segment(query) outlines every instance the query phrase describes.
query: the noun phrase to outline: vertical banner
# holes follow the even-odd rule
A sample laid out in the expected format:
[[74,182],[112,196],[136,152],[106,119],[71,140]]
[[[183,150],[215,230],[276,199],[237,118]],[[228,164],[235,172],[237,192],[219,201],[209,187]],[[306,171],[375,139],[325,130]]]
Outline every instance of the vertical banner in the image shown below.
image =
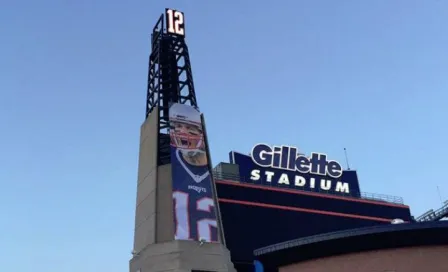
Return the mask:
[[215,204],[212,188],[212,179],[209,166],[200,111],[191,106],[183,104],[173,103],[169,110],[171,149],[172,179],[173,194],[172,192],[174,214],[175,236],[175,240],[190,240],[212,242],[218,242],[218,228]]

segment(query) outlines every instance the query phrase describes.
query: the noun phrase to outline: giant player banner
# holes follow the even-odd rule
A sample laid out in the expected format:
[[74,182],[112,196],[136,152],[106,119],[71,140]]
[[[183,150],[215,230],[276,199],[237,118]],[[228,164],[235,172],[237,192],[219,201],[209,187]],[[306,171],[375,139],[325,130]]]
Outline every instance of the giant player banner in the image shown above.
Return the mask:
[[239,174],[242,182],[308,191],[333,194],[360,197],[360,191],[358,179],[356,171],[343,169],[340,163],[334,160],[330,160],[326,154],[313,152],[308,156],[298,153],[297,147],[285,146],[272,146],[265,144],[258,144],[253,147],[250,155],[242,154],[234,151],[230,152],[230,162],[239,166]]
[[204,137],[203,126],[200,112],[195,108],[189,105],[174,103],[169,110],[171,149],[173,200],[175,235],[175,240],[191,240],[211,242],[218,242],[218,227],[214,195],[212,189],[212,178],[209,167],[206,144]]

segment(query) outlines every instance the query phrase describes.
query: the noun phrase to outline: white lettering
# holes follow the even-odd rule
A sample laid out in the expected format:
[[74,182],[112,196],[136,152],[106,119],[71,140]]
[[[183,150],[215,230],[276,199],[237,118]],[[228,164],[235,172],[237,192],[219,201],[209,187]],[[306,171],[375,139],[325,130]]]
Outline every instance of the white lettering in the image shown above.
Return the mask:
[[260,170],[253,170],[251,171],[251,175],[250,179],[256,181],[260,179]]
[[349,193],[349,187],[348,183],[344,183],[340,181],[338,181],[336,185],[336,192],[342,192]]
[[[255,169],[250,172],[251,174],[250,179],[253,181],[260,181],[268,183],[274,182],[279,185],[281,184],[290,186],[292,188],[296,187],[297,188],[319,189],[323,191],[331,191],[344,193],[349,194],[350,192],[349,183],[334,180],[330,179],[317,179],[317,181],[315,177],[308,177],[306,178],[300,175],[295,175],[293,179],[286,173],[276,173],[272,171],[262,171],[258,169]],[[193,189],[199,192],[204,192],[205,188],[190,185],[188,189]]]
[[310,173],[315,175],[328,176],[332,178],[340,178],[343,173],[343,168],[339,162],[332,160],[328,160],[326,154],[313,152],[312,151],[311,156],[307,157],[297,153],[298,148],[290,146],[270,146],[266,144],[257,144],[252,148],[251,157],[254,163],[262,167],[270,167],[278,169],[282,169],[288,171],[297,171],[301,173]]
[[265,160],[266,159],[265,154],[268,153],[270,154],[270,152],[265,151],[261,151],[259,154],[260,158],[263,160]]
[[321,186],[320,184],[321,189],[326,190],[327,190],[327,191],[331,189],[331,180],[329,180],[321,179]]
[[304,177],[300,176],[295,176],[295,186],[303,187],[306,183],[306,181]]
[[275,173],[271,171],[265,171],[266,179],[267,182],[272,182],[272,177],[273,177]]
[[315,188],[315,178],[310,178],[310,188]]
[[189,190],[193,190],[198,192],[199,193],[208,191],[205,189],[207,188],[191,185],[189,185],[188,188]]
[[284,173],[284,175],[283,173],[279,179],[278,183],[280,184],[284,184],[289,185],[290,183],[289,184],[289,179],[288,175]]

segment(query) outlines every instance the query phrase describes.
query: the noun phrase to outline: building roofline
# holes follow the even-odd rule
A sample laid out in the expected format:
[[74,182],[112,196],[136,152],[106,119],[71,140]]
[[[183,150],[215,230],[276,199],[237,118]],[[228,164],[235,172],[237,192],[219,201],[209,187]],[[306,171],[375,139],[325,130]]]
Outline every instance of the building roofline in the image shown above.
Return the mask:
[[391,224],[333,232],[301,238],[280,243],[257,249],[254,252],[255,258],[268,265],[277,267],[311,259],[347,253],[379,249],[431,245],[448,245],[448,221],[437,221],[435,222]]
[[323,198],[335,199],[353,202],[364,203],[382,206],[387,206],[401,208],[405,209],[409,209],[409,206],[404,204],[389,202],[383,202],[373,199],[357,198],[359,197],[347,196],[330,194],[326,194],[321,192],[317,192],[297,190],[289,188],[285,188],[254,184],[243,182],[225,179],[215,177],[215,183],[220,184],[234,186],[256,189],[272,191],[280,192],[290,194],[305,195]]

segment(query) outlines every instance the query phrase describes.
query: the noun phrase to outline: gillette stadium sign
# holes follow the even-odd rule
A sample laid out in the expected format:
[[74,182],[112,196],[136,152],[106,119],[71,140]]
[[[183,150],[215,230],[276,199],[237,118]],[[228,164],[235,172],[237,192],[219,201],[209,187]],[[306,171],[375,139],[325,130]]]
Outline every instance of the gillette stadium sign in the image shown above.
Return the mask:
[[313,152],[309,157],[299,154],[297,147],[285,146],[270,146],[266,144],[258,144],[253,147],[250,155],[246,155],[235,152],[230,153],[230,162],[239,165],[240,181],[248,183],[266,185],[276,187],[285,187],[293,189],[342,195],[360,196],[359,184],[356,171],[343,170],[341,164],[333,160],[329,160],[326,154]]

